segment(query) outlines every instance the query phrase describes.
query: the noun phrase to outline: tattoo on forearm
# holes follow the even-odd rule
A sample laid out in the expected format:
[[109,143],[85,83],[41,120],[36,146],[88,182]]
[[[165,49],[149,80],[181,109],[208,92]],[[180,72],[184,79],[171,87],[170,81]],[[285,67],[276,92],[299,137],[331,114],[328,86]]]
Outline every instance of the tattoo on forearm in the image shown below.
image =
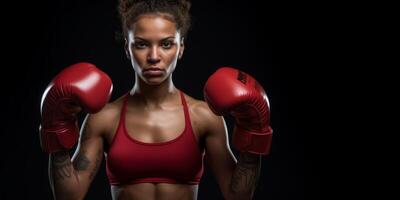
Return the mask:
[[[89,160],[89,159],[87,156],[85,151],[80,152],[77,156],[73,163],[75,170],[80,171],[90,170],[91,169],[89,176],[90,179],[93,179],[100,166],[102,158],[102,150],[99,150],[96,155],[95,160],[94,162]],[[94,168],[90,167],[92,164],[93,162],[94,166]]]
[[102,151],[99,151],[97,154],[95,164],[95,166],[91,172],[89,177],[91,178],[89,179],[93,179],[99,168],[101,163],[102,155]]
[[73,171],[72,164],[69,157],[68,152],[61,152],[53,155],[52,163],[54,170],[53,172],[55,180],[64,180],[62,179],[67,178],[71,177]]
[[75,169],[75,170],[79,171],[83,171],[87,169],[90,163],[89,159],[87,158],[86,153],[87,152],[83,151],[79,153],[76,159],[73,163],[73,165]]
[[241,154],[235,170],[232,177],[231,186],[231,190],[234,192],[247,192],[252,191],[255,187],[258,180],[260,167],[260,157],[256,155]]

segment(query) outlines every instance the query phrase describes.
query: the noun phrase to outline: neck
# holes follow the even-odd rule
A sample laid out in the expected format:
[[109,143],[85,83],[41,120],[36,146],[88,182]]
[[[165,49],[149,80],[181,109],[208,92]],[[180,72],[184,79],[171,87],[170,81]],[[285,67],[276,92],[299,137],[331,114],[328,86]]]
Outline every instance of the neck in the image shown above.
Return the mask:
[[174,97],[175,97],[175,95],[178,91],[176,87],[174,85],[172,80],[172,76],[171,76],[164,81],[159,85],[150,85],[144,82],[140,77],[136,75],[135,82],[134,86],[130,92],[131,97],[132,96],[137,98],[134,98],[139,102],[144,104],[144,106],[149,107],[158,107],[164,102]]

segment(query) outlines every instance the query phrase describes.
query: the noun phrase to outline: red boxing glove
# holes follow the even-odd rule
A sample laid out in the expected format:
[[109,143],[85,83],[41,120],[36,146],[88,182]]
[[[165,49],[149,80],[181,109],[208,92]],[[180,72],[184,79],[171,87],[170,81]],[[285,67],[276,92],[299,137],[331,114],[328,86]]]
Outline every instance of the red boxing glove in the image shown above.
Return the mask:
[[43,152],[52,153],[64,150],[69,150],[77,143],[79,136],[79,129],[76,115],[81,109],[76,108],[83,108],[84,112],[95,113],[101,110],[109,100],[112,90],[112,82],[108,75],[96,68],[93,64],[87,63],[78,63],[64,69],[57,75],[54,78],[48,86],[43,94],[41,102],[40,142]]
[[224,115],[230,113],[235,119],[235,124],[232,139],[233,145],[240,151],[264,155],[269,154],[272,138],[272,129],[270,126],[269,113],[269,102],[265,92],[261,85],[251,76],[239,70],[228,67],[222,67],[209,77],[204,88],[204,97],[210,108],[216,115]]

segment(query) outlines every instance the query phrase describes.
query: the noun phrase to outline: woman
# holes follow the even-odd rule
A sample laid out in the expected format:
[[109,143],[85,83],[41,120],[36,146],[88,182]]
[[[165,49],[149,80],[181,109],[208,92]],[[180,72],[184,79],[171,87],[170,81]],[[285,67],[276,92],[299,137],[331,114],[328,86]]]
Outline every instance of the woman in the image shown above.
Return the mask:
[[[131,90],[113,102],[107,103],[112,87],[110,79],[94,66],[87,63],[80,63],[70,67],[59,74],[43,95],[42,106],[41,142],[43,150],[50,153],[49,175],[53,193],[56,199],[83,199],[102,161],[104,153],[107,166],[107,174],[110,182],[113,199],[127,200],[134,199],[197,199],[198,186],[203,172],[203,161],[205,154],[225,199],[251,199],[255,188],[260,168],[260,155],[268,153],[272,131],[268,124],[268,104],[265,93],[255,80],[246,74],[230,68],[223,68],[211,77],[205,87],[205,97],[207,102],[192,98],[175,87],[172,77],[177,62],[183,55],[185,37],[190,24],[190,2],[183,0],[172,1],[164,0],[140,0],[138,1],[121,1],[119,7],[125,41],[125,49],[135,71],[135,84]],[[230,150],[225,123],[221,115],[230,111],[237,119],[233,141],[240,152],[238,162]],[[251,92],[247,92],[253,102],[245,104],[258,108],[249,113],[244,107],[234,110],[232,106],[247,100],[239,99],[232,95],[239,86],[241,91],[252,87]],[[84,121],[77,150],[71,160],[68,150],[76,143],[78,132],[75,115],[82,109],[90,113]],[[245,140],[252,141],[246,144]]]

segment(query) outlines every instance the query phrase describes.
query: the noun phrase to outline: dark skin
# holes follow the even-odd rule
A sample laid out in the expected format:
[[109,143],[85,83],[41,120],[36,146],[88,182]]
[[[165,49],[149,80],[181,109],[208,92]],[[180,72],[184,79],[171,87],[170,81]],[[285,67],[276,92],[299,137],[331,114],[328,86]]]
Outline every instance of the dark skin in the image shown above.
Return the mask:
[[[140,141],[149,143],[170,141],[179,136],[185,125],[184,116],[179,91],[173,84],[172,75],[176,65],[176,61],[182,56],[184,48],[183,40],[176,28],[174,23],[160,15],[144,15],[131,27],[126,42],[126,49],[127,55],[132,61],[132,65],[135,70],[136,81],[128,100],[126,116],[126,128],[130,136]],[[72,159],[66,151],[50,155],[49,173],[55,199],[83,199],[103,159],[103,155],[107,156],[107,152],[118,126],[120,113],[124,98],[120,98],[106,105],[100,112],[87,116],[83,124],[79,145]],[[259,176],[260,166],[260,156],[248,153],[241,153],[237,161],[231,151],[229,146],[226,126],[223,117],[215,115],[204,101],[195,99],[185,94],[185,98],[188,104],[192,127],[200,149],[205,151],[207,160],[220,187],[225,199],[251,199]],[[175,199],[190,200],[197,199],[198,185],[194,185],[159,183],[140,183],[131,185],[117,186],[111,186],[112,196],[115,200],[149,199],[160,200]],[[149,76],[142,72],[149,67],[156,67],[162,69],[162,74],[155,76]]]

